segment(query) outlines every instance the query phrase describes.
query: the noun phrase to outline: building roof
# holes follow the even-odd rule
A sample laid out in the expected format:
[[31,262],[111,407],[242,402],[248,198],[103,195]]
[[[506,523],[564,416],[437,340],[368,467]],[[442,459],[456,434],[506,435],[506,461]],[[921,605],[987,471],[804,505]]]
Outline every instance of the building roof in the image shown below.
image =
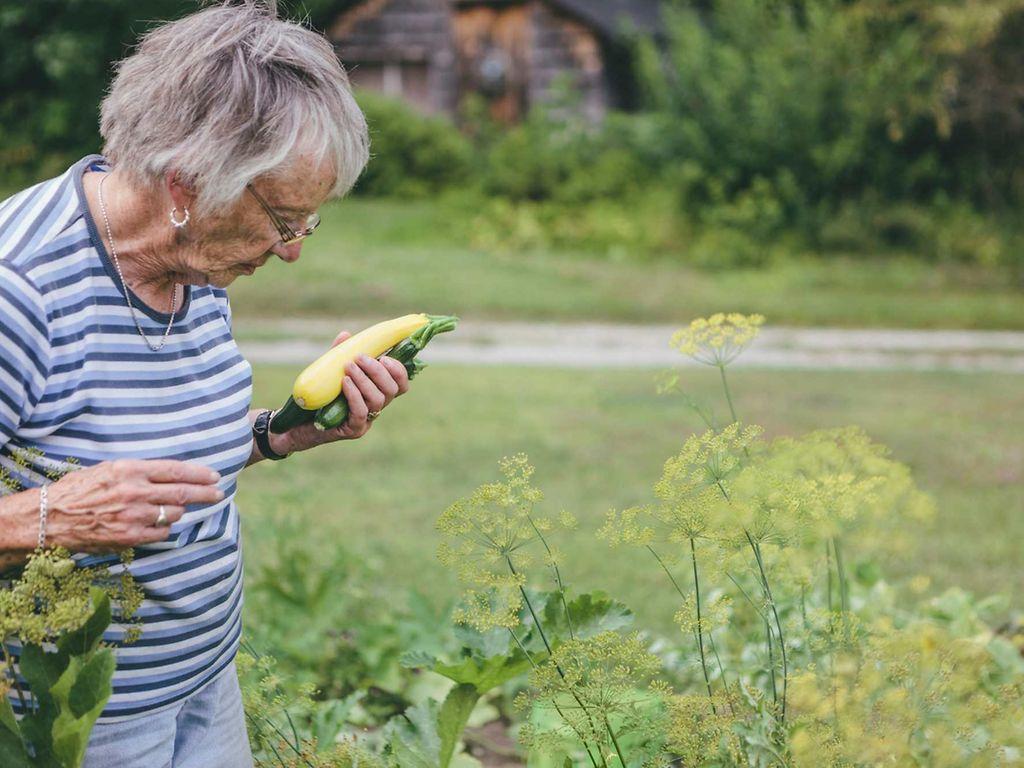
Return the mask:
[[[661,0],[542,0],[551,6],[577,18],[608,38],[619,38],[633,30],[649,34],[657,34],[659,30]],[[455,5],[461,6],[480,5],[511,5],[522,0],[454,0]]]
[[609,37],[619,37],[632,30],[655,35],[660,27],[660,0],[545,0],[551,5],[572,14]]

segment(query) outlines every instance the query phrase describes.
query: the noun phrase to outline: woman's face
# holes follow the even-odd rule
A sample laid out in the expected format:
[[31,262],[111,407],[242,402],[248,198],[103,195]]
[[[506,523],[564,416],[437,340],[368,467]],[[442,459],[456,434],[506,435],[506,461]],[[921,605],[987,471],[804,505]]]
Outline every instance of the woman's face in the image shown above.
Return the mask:
[[[303,242],[284,245],[274,223],[254,196],[246,192],[229,212],[194,218],[180,232],[183,260],[184,281],[196,285],[209,284],[224,288],[241,275],[250,275],[275,255],[290,264],[299,258]],[[317,211],[327,198],[335,182],[335,176],[329,164],[316,164],[310,156],[301,154],[284,175],[258,179],[251,184],[269,206],[295,230],[301,230],[308,216]]]

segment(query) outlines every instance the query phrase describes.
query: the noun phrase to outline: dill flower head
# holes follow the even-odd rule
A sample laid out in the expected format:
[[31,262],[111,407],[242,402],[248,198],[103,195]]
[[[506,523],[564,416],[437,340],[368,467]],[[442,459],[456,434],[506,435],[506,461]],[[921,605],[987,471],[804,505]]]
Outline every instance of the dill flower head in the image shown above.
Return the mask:
[[715,702],[704,694],[682,694],[671,697],[668,704],[667,750],[678,757],[679,764],[685,766],[712,765],[741,765],[743,754],[740,737],[733,727],[736,719],[724,701]]
[[[1024,747],[1024,723],[1019,716],[1024,688],[1024,665],[1014,654],[1006,655],[1000,640],[978,635],[960,636],[930,621],[916,620],[896,629],[889,623],[876,624],[855,653],[837,657],[836,663],[803,672],[790,679],[790,703],[797,729],[791,742],[798,765],[875,765],[879,764],[944,766],[993,765]],[[821,742],[817,745],[798,734],[805,728]],[[813,762],[824,755],[828,746],[829,762]]]
[[724,367],[734,360],[756,338],[766,318],[758,314],[746,315],[738,313],[717,313],[707,318],[699,318],[692,321],[688,327],[678,330],[672,337],[670,344],[684,354],[704,364],[719,367]]
[[694,435],[687,439],[679,453],[665,461],[661,478],[654,487],[655,495],[663,502],[671,503],[690,497],[695,493],[708,488],[721,490],[721,484],[742,466],[749,448],[764,431],[758,426],[743,427],[738,421],[719,431],[709,430],[700,435]]
[[[450,568],[467,588],[462,605],[456,612],[456,619],[484,631],[496,627],[512,627],[516,625],[522,602],[520,589],[525,585],[525,572],[532,562],[532,553],[527,550],[553,528],[552,520],[534,513],[535,506],[544,495],[530,484],[533,469],[524,453],[500,461],[501,481],[481,485],[468,497],[455,502],[439,516],[436,526],[444,538],[437,553],[441,563]],[[561,515],[561,524],[568,526],[576,524],[572,515]]]
[[[132,643],[139,636],[140,628],[133,619],[143,600],[143,592],[125,568],[119,576],[112,578],[105,568],[80,568],[63,547],[32,552],[20,577],[7,588],[0,590],[0,640],[15,636],[24,644],[38,645],[80,628],[92,615],[94,607],[90,592],[93,586],[102,588],[113,602],[114,619],[125,622],[124,644]],[[122,557],[123,564],[131,561],[131,553],[129,549]]]
[[37,645],[82,626],[93,612],[90,595],[94,574],[89,569],[78,569],[66,550],[53,549],[32,553],[21,576],[10,588],[0,590],[0,639],[17,636],[22,643]]
[[816,547],[822,540],[854,533],[861,549],[897,553],[908,545],[910,532],[934,518],[933,501],[916,486],[908,467],[892,459],[887,448],[875,442],[858,426],[814,431],[798,438],[781,438],[774,440],[765,452],[764,461],[773,471],[792,476],[805,485],[808,518],[807,543]]
[[719,627],[726,626],[729,622],[732,610],[732,598],[728,595],[720,593],[705,601],[698,619],[696,595],[691,593],[686,596],[680,608],[674,616],[674,622],[685,635],[694,635],[697,631],[707,635]]
[[646,745],[640,749],[655,749],[664,730],[663,701],[667,694],[667,687],[655,678],[661,670],[661,661],[648,651],[638,634],[622,635],[611,630],[590,637],[570,640],[557,647],[546,661],[534,668],[530,675],[530,689],[517,698],[517,706],[524,710],[544,709],[552,716],[543,718],[544,725],[528,724],[520,733],[520,739],[525,745],[541,748],[576,740],[592,745],[606,755],[614,750],[612,734],[619,740],[628,735],[630,743]]
[[[661,477],[654,486],[655,503],[609,513],[599,535],[610,543],[649,546],[659,543],[686,544],[691,540],[712,537],[717,520],[729,514],[720,508],[728,502],[731,481],[749,459],[746,454],[762,432],[761,428],[734,423],[719,431],[711,430],[688,438],[679,452],[665,462]],[[679,551],[674,547],[669,551]]]

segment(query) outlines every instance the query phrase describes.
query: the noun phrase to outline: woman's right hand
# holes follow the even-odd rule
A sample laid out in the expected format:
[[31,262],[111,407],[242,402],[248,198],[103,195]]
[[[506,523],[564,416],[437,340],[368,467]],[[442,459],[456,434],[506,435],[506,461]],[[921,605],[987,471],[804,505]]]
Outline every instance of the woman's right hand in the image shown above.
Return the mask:
[[[189,504],[214,504],[225,497],[217,485],[221,475],[206,466],[174,460],[134,460],[126,459],[102,463],[70,473],[48,487],[47,544],[61,546],[71,551],[113,552],[133,546],[162,541],[168,538],[171,524],[180,519]],[[167,525],[156,526],[160,505],[164,506]]]

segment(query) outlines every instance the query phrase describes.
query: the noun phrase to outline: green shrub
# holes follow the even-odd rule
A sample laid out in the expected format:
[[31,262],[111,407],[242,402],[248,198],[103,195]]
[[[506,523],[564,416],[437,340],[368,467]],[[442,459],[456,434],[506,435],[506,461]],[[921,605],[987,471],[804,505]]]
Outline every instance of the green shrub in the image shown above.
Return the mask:
[[366,116],[369,127],[371,144],[371,160],[356,187],[356,193],[368,195],[427,196],[445,188],[465,183],[471,176],[471,148],[468,141],[451,122],[443,118],[424,116],[403,103],[364,90],[357,95],[358,101]]

